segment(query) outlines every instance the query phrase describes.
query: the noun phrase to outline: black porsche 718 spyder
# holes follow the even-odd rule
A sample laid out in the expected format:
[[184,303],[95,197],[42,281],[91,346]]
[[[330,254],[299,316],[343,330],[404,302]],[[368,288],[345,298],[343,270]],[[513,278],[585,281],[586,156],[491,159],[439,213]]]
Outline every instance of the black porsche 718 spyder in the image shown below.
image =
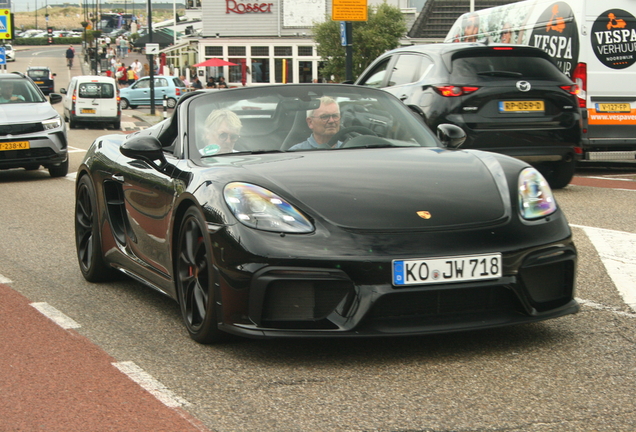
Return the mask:
[[[171,117],[145,131],[100,137],[92,144],[77,173],[75,223],[77,251],[81,272],[89,282],[106,281],[119,271],[177,300],[191,338],[202,343],[214,343],[229,334],[257,337],[303,337],[409,335],[480,329],[543,320],[577,312],[579,307],[574,298],[577,255],[569,226],[542,175],[528,164],[501,154],[461,149],[464,132],[454,125],[440,125],[436,137],[410,109],[386,91],[356,86],[311,84],[269,86],[189,93],[182,98]],[[329,142],[304,150],[294,146],[311,136],[308,117],[326,100],[335,100],[337,113],[313,119],[334,125],[338,131]],[[224,153],[210,141],[210,116],[219,109],[239,120],[240,133],[234,133],[234,148]]]

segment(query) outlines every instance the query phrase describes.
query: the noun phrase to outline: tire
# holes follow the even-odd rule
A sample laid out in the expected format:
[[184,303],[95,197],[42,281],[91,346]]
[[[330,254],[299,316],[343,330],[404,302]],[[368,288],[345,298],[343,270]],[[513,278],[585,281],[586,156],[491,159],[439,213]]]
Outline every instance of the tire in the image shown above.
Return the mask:
[[113,125],[115,130],[121,130],[121,123],[119,120],[118,122],[114,122]]
[[131,106],[130,105],[127,99],[123,98],[121,98],[120,101],[120,109],[122,110],[127,109]]
[[173,98],[168,98],[167,101],[167,107],[172,109],[173,108],[177,105],[177,101]]
[[63,177],[67,175],[68,173],[69,165],[69,161],[67,157],[67,160],[58,166],[51,166],[48,168],[50,176],[53,177]]
[[567,186],[574,176],[576,167],[576,161],[573,159],[570,160],[557,162],[545,166],[547,167],[541,170],[549,184],[552,189],[561,189]]
[[212,263],[212,249],[204,218],[196,207],[190,207],[186,212],[180,226],[176,254],[176,278],[178,298],[183,320],[191,338],[199,343],[208,344],[221,341],[226,338],[226,334],[218,329],[215,296],[215,278]]
[[75,129],[77,126],[77,121],[76,121],[72,118],[70,118],[69,123],[69,128],[71,129]]
[[75,235],[77,256],[81,272],[84,278],[90,282],[101,282],[114,279],[114,270],[105,264],[102,249],[99,227],[98,212],[95,189],[89,175],[84,175],[78,182],[76,190],[75,217]]

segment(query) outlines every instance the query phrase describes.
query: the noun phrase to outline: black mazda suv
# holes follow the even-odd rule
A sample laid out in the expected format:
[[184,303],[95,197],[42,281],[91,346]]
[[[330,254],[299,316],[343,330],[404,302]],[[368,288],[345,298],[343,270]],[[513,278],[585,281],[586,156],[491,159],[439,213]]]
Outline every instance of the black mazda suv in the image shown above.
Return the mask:
[[576,160],[580,158],[581,116],[575,96],[580,88],[562,73],[549,55],[539,48],[514,45],[487,45],[480,43],[449,43],[409,46],[387,52],[374,61],[354,84],[380,88],[396,96],[420,115],[433,131],[442,123],[452,123],[464,129],[468,137],[461,148],[486,150],[506,154],[530,163],[540,170],[553,188],[564,188],[574,176]]

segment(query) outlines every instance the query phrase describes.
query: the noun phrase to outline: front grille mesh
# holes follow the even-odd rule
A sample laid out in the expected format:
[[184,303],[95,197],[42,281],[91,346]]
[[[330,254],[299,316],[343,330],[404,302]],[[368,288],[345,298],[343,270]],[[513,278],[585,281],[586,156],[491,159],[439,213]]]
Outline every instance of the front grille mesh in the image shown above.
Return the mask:
[[0,136],[11,135],[18,135],[34,133],[41,132],[44,130],[43,126],[41,122],[35,123],[9,124],[4,124],[0,125]]
[[42,158],[54,156],[55,152],[50,148],[33,148],[26,150],[20,150],[0,151],[0,161],[19,160],[26,160],[34,158]]
[[479,313],[520,310],[520,303],[512,291],[502,286],[489,287],[405,292],[403,291],[381,297],[374,305],[367,318],[374,319],[411,318],[417,317],[425,319],[450,318]]

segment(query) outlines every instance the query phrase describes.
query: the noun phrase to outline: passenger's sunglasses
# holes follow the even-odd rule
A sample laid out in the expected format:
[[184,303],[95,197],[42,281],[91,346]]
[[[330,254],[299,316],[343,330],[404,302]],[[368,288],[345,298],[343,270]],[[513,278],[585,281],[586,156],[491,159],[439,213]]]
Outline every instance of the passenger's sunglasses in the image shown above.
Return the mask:
[[218,134],[219,139],[225,141],[229,139],[231,141],[237,141],[240,137],[240,135],[236,134],[230,134],[225,132]]

